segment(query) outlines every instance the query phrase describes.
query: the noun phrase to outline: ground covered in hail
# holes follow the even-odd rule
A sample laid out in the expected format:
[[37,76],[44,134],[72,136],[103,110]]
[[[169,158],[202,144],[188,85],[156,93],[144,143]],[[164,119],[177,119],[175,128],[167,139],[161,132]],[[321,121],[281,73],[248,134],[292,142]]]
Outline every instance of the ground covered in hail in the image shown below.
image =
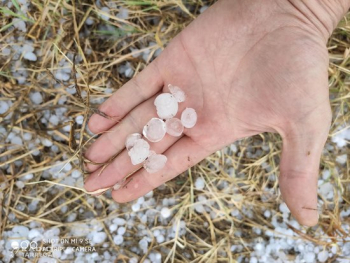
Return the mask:
[[[129,204],[117,204],[111,198],[110,190],[97,198],[87,194],[83,188],[84,176],[81,169],[82,152],[95,138],[86,126],[87,119],[105,99],[159,55],[170,40],[213,2],[209,1],[99,1],[95,2],[0,0],[0,248],[0,261],[6,262],[96,262],[350,262],[349,223],[350,208],[349,143],[350,137],[349,88],[350,28],[344,19],[338,26],[328,43],[330,59],[329,82],[333,121],[327,142],[322,155],[319,181],[319,224],[314,227],[301,227],[292,217],[286,205],[282,202],[278,186],[278,167],[282,141],[278,135],[266,133],[239,141],[213,154],[180,176]],[[71,65],[75,56],[76,70]],[[75,84],[76,77],[79,89]]]

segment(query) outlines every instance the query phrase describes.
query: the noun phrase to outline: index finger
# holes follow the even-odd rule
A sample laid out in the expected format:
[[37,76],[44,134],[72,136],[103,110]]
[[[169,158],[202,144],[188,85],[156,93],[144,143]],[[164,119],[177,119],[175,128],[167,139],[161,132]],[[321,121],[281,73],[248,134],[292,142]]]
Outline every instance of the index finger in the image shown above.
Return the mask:
[[93,114],[90,119],[88,125],[90,130],[94,133],[99,133],[107,130],[113,126],[135,107],[155,94],[163,87],[164,82],[159,70],[158,69],[156,59],[135,77],[131,79],[117,91],[99,107],[99,110],[114,118],[108,119],[97,114]]

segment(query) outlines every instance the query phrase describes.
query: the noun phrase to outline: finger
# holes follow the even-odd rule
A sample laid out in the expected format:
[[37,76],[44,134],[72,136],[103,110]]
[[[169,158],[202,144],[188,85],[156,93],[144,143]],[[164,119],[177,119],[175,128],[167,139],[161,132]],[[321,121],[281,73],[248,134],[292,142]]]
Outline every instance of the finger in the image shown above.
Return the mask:
[[[283,147],[280,166],[280,175],[279,182],[282,196],[294,217],[302,224],[308,226],[312,226],[318,223],[317,198],[317,182],[319,171],[320,157],[329,132],[330,121],[327,121],[327,117],[330,116],[329,112],[322,112],[316,115],[300,124],[289,129],[287,133],[282,132],[283,143]],[[315,127],[316,123],[320,124]]]
[[184,136],[166,151],[164,154],[168,159],[165,167],[161,171],[150,174],[144,169],[140,170],[133,175],[131,180],[125,184],[122,188],[112,191],[112,197],[116,202],[121,203],[134,200],[144,195],[150,191],[175,177],[188,169],[202,160],[211,153],[214,152],[204,148],[192,140],[190,137]]
[[157,58],[136,76],[130,80],[118,90],[107,100],[99,107],[99,110],[114,118],[108,119],[97,114],[93,114],[90,119],[88,125],[90,130],[94,133],[98,133],[107,130],[120,120],[135,107],[155,94],[163,87],[163,80],[157,67]]
[[[153,104],[156,95],[150,99],[144,102],[140,105],[132,110],[123,120],[108,131],[102,134],[87,150],[85,154],[86,158],[96,163],[103,163],[109,160],[113,156],[125,148],[125,143],[127,136],[133,133],[141,133],[144,125],[153,117],[156,116],[156,110]],[[101,166],[87,163],[86,167],[89,172],[94,171]]]
[[[99,169],[92,173],[88,178],[85,183],[84,187],[87,191],[91,192],[100,189],[109,187],[113,187],[116,183],[120,181],[130,174],[142,167],[142,164],[137,165],[133,165],[128,154],[126,148],[102,171]],[[165,151],[180,138],[166,135],[161,142],[153,143],[149,143],[151,149],[157,153],[161,153]]]

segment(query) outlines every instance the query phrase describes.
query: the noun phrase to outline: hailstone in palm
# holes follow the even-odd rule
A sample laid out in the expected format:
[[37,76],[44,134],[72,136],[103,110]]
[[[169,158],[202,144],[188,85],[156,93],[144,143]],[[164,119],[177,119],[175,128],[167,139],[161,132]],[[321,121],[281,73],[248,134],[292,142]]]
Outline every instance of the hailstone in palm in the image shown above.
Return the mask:
[[154,173],[160,171],[165,165],[167,161],[167,157],[166,156],[161,154],[156,154],[154,151],[150,151],[150,154],[144,163],[143,167],[147,170],[146,171],[150,173]]
[[125,145],[127,150],[129,151],[134,145],[137,140],[141,139],[142,135],[138,133],[134,133],[132,134],[131,134],[127,137]]
[[166,126],[163,120],[162,120],[158,118],[153,118],[144,126],[143,130],[143,134],[149,141],[154,142],[159,142],[165,136],[166,130]]
[[177,101],[177,102],[181,103],[179,102],[184,102],[186,97],[184,91],[177,86],[174,86],[170,84],[169,83],[168,87],[170,91],[170,93],[174,96]]
[[[143,135],[151,142],[158,142],[163,139],[166,133],[176,137],[181,136],[185,128],[193,128],[197,121],[197,114],[195,110],[191,108],[186,108],[181,115],[181,119],[173,117],[178,113],[178,103],[185,101],[186,97],[184,92],[179,87],[168,84],[170,93],[163,93],[157,96],[154,102],[159,118],[153,118],[143,127]],[[128,136],[125,143],[126,148],[131,159],[132,164],[135,165],[143,163],[144,169],[150,173],[155,173],[162,169],[165,165],[167,161],[167,157],[162,154],[158,154],[153,151],[150,151],[150,146],[146,140],[143,139],[140,133],[135,133]],[[115,189],[120,188],[121,184],[116,184]]]
[[182,124],[180,119],[176,118],[169,118],[171,119],[167,119],[165,123],[166,125],[166,131],[169,135],[177,137],[180,136],[183,132],[184,128],[183,124]]
[[172,94],[168,93],[163,93],[159,95],[158,95],[154,102],[155,107],[156,105],[157,115],[162,119],[168,119],[173,117],[177,114],[178,110],[178,102],[177,100]]
[[140,139],[136,140],[132,148],[128,151],[128,155],[131,157],[131,161],[133,165],[136,165],[141,163],[149,156],[150,150],[150,146],[147,141],[146,141],[143,139]]
[[181,121],[184,127],[189,128],[193,128],[197,121],[197,115],[196,111],[192,108],[187,108],[182,112],[181,117]]

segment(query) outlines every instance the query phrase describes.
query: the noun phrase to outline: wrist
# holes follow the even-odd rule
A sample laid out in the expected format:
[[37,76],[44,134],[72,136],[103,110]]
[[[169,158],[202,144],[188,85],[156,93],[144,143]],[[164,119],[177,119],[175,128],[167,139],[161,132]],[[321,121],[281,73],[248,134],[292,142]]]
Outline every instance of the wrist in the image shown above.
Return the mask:
[[291,5],[298,10],[301,15],[305,18],[327,39],[328,39],[339,22],[350,8],[350,0],[292,0],[288,0]]

